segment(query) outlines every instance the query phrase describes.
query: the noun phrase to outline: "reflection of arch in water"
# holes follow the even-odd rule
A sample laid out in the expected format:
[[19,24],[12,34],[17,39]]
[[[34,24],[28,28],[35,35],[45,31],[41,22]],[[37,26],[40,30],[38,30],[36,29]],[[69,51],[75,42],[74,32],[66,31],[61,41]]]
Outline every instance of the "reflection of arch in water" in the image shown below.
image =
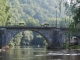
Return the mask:
[[[18,30],[14,29],[12,30],[8,30],[7,33],[7,38],[8,36],[6,44],[8,44],[13,37],[19,33],[23,31],[25,31],[29,29],[23,30],[25,29]],[[46,41],[48,44],[49,46],[49,40],[48,40],[46,35],[47,33],[47,31],[45,35],[44,31],[34,30],[28,30],[31,31],[36,32],[40,34],[42,37],[43,35],[43,37]]]

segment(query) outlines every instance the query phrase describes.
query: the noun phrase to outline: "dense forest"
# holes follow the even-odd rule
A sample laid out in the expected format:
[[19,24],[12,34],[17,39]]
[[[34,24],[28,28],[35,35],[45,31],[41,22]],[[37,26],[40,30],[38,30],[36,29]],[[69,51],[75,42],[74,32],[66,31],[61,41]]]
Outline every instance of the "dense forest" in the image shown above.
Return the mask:
[[66,16],[65,7],[64,1],[60,0],[62,1],[54,0],[42,0],[44,1],[40,0],[33,0],[35,1],[31,0],[16,0],[18,1],[15,0],[11,1],[13,0],[8,0],[8,3],[10,7],[10,12],[12,16],[9,21],[6,21],[10,24],[6,24],[11,26],[12,25],[16,25],[21,22],[25,23],[26,26],[38,26],[43,23],[46,22],[48,22],[50,25],[55,27],[56,23],[55,23],[57,19],[57,23],[58,27],[66,27],[64,26],[68,27],[70,21],[68,21],[72,19],[68,17],[70,17],[68,13]]
[[[76,7],[74,8],[74,5],[76,5],[71,3],[69,4],[63,0],[42,0],[44,1],[40,0],[0,0],[0,26],[16,26],[20,23],[24,23],[26,27],[27,25],[29,27],[34,26],[39,26],[44,23],[47,22],[51,25],[50,26],[56,27],[56,21],[57,23],[57,27],[67,27],[72,26],[73,28],[73,25],[77,25],[80,20],[80,13],[79,15],[80,8],[76,8]],[[37,33],[30,31],[25,31],[23,32],[22,32],[18,34],[12,39],[10,44],[9,45],[13,44],[16,45],[25,45],[23,44],[28,45],[32,45],[34,42],[36,46],[37,45],[40,44],[44,45],[45,41],[42,37],[43,36],[41,36]],[[36,44],[35,41],[37,42]],[[74,9],[72,9],[73,7]]]

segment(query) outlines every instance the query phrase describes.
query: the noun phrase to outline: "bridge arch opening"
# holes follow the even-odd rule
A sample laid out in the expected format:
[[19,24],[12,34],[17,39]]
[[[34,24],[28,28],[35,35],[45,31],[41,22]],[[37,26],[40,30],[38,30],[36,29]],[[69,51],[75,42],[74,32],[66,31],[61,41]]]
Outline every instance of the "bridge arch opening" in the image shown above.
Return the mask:
[[39,46],[44,46],[48,45],[48,42],[45,36],[39,32],[38,31],[30,30],[22,30],[24,31],[20,31],[13,36],[10,40],[8,45],[10,46],[13,45],[28,46],[32,46],[35,45],[36,46],[41,45]]

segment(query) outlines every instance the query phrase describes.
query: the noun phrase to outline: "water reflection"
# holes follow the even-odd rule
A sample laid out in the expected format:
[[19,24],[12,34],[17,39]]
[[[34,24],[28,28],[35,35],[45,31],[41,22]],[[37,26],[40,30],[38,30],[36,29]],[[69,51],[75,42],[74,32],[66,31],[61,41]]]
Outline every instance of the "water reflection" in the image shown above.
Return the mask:
[[[55,51],[49,51],[49,50],[46,50],[46,48],[34,48],[34,47],[29,47],[29,46],[28,47],[19,47],[19,46],[16,47],[14,49],[9,50],[5,52],[0,53],[0,60],[80,60],[80,53],[78,51],[76,52],[76,51],[73,50],[71,51],[71,50],[69,51],[68,50],[59,50],[59,51],[56,51],[56,50]],[[71,53],[69,54],[69,53]],[[78,52],[78,53],[77,52]]]

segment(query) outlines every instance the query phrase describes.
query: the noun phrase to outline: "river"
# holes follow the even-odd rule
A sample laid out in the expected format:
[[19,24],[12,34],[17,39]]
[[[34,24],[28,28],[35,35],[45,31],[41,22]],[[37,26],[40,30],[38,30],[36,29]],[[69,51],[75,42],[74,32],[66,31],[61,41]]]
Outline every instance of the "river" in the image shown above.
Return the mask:
[[7,52],[1,52],[0,55],[0,60],[80,60],[80,53],[77,51],[71,50],[67,51],[69,50],[58,50],[52,51],[54,50],[50,51],[52,50],[48,50],[44,47],[40,48],[36,47],[32,47],[28,46],[24,47],[16,46],[16,47],[6,51]]

